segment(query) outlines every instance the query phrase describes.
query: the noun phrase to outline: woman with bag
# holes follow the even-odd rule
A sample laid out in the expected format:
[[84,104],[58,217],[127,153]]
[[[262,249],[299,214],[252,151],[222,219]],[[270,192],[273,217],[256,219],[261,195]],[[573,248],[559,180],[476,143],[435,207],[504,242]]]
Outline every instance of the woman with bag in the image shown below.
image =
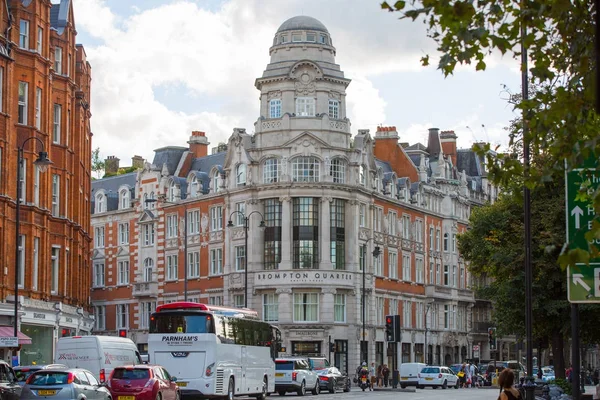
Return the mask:
[[498,378],[498,384],[500,387],[500,392],[498,400],[517,400],[521,399],[521,395],[519,391],[513,387],[514,383],[514,372],[509,368],[505,368],[500,374]]

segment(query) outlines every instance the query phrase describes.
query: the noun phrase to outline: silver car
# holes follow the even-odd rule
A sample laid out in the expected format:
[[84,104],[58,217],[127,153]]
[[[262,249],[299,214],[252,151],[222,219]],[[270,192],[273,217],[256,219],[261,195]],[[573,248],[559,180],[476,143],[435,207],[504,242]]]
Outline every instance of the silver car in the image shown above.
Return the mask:
[[88,370],[77,368],[54,368],[40,370],[29,376],[22,390],[20,399],[25,400],[36,399],[55,400],[77,399],[84,398],[88,400],[111,400],[111,396],[109,390],[100,384],[96,378]]

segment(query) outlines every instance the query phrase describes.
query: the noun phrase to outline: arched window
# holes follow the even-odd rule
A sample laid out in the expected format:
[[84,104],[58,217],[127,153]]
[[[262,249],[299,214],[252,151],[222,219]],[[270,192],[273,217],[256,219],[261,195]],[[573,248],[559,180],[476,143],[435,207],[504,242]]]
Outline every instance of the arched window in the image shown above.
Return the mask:
[[190,196],[193,197],[197,197],[201,191],[200,189],[198,180],[196,176],[192,176],[191,180],[190,181]]
[[396,198],[397,190],[397,179],[395,175],[393,175],[389,183],[390,187],[390,195],[392,198]]
[[448,233],[444,233],[443,238],[443,249],[444,251],[448,251]]
[[96,213],[101,213],[106,212],[106,197],[104,193],[98,193],[96,196]]
[[280,168],[279,167],[279,159],[275,158],[269,158],[264,161],[263,166],[263,183],[275,183],[279,181]]
[[144,270],[143,274],[145,283],[146,282],[152,282],[153,280],[153,271],[154,263],[153,259],[147,257],[144,261]]
[[360,165],[359,170],[359,183],[361,186],[365,186],[366,184],[366,174],[365,167],[364,165]]
[[214,193],[217,193],[219,191],[220,179],[220,174],[218,170],[215,170],[212,176],[212,189]]
[[168,201],[173,202],[175,202],[177,198],[177,187],[175,182],[173,181],[171,181],[168,188],[168,193],[167,198],[168,196]]
[[319,182],[319,166],[320,164],[318,159],[314,157],[296,157],[292,163],[292,177],[293,181],[298,182]]
[[382,169],[380,168],[378,168],[375,176],[375,180],[373,189],[377,191],[377,192],[381,192],[382,186]]
[[127,209],[131,207],[130,198],[130,193],[129,189],[122,189],[119,193],[120,203],[119,201],[120,207],[120,209]]
[[246,183],[246,164],[238,164],[236,167],[236,185],[239,186],[244,186]]
[[329,172],[333,179],[333,183],[345,183],[345,170],[346,164],[343,159],[339,158],[335,158],[331,160],[330,170]]
[[149,203],[147,202],[148,198],[148,196],[145,192],[143,195],[143,207],[144,209],[148,209],[149,207]]

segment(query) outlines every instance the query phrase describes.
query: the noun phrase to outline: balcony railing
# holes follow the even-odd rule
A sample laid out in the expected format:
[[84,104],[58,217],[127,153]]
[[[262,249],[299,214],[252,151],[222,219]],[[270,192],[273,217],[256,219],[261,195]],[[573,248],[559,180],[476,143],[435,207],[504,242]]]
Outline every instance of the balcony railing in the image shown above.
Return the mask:
[[138,297],[158,297],[158,282],[137,282],[139,283],[134,283],[132,292],[133,296]]

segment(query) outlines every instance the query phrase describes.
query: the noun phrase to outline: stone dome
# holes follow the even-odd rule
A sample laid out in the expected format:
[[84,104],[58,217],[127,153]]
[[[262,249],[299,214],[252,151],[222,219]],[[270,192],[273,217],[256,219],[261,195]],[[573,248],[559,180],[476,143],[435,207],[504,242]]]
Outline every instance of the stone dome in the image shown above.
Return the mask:
[[297,16],[291,18],[287,20],[278,28],[277,33],[292,30],[311,30],[324,32],[329,33],[327,29],[321,22],[316,19],[312,17],[306,16]]

